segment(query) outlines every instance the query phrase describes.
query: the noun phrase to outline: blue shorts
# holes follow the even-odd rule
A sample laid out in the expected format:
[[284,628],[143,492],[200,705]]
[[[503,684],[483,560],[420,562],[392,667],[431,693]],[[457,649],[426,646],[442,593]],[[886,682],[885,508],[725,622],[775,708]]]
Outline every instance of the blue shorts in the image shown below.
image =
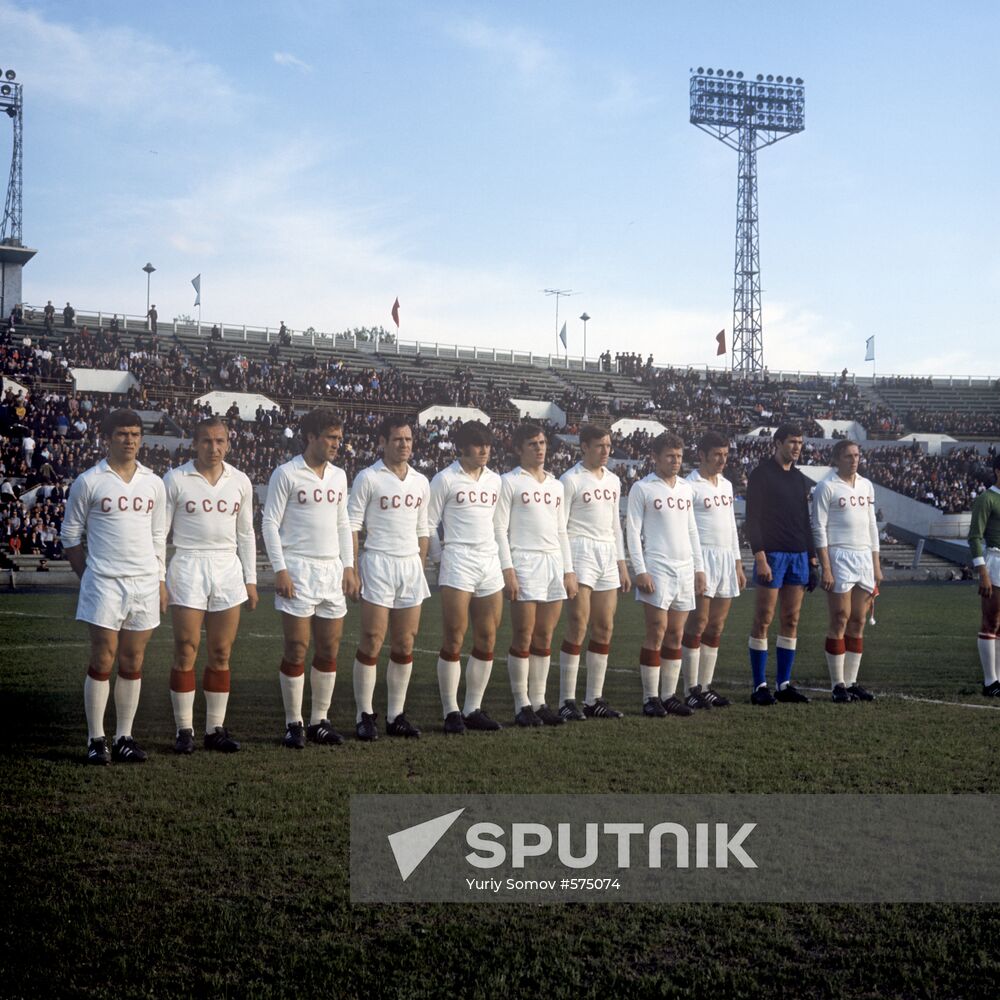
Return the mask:
[[759,580],[755,569],[753,576],[753,580],[756,585],[773,589],[778,589],[785,585],[795,585],[806,586],[809,582],[809,558],[807,552],[765,552],[765,556],[772,573],[772,580],[766,583]]

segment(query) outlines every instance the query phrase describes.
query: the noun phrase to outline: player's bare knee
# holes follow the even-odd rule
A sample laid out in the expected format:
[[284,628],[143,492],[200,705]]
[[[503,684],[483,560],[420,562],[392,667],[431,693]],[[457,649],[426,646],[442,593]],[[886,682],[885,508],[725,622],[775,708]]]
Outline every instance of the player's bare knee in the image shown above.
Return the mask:
[[220,670],[228,670],[231,654],[232,644],[227,642],[219,642],[215,643],[210,643],[207,651],[208,663],[209,669]]
[[711,646],[717,646],[721,639],[723,628],[722,623],[710,623],[699,633],[702,641]]
[[284,641],[283,656],[288,663],[304,663],[308,649],[308,643],[303,641],[286,638]]
[[359,636],[358,647],[361,652],[369,657],[374,657],[378,655],[383,645],[385,637],[385,633],[379,630],[364,629]]

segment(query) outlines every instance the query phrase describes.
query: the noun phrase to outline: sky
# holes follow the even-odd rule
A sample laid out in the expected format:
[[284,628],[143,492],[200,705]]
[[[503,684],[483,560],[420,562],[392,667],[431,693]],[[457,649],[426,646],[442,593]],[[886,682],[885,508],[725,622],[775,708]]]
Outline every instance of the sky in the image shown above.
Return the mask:
[[[157,267],[150,284],[161,320],[196,312],[190,279],[201,273],[203,321],[333,331],[391,323],[390,309],[398,296],[402,339],[548,352],[556,349],[555,303],[543,288],[574,290],[559,306],[573,356],[583,353],[583,311],[591,357],[606,348],[651,353],[659,363],[715,365],[716,331],[731,328],[738,155],[688,122],[690,70],[700,65],[805,78],[806,129],[758,153],[764,359],[770,369],[870,372],[864,340],[875,334],[878,372],[1000,375],[997,167],[1000,156],[996,92],[975,81],[994,66],[1000,10],[993,2],[725,2],[428,3],[331,0],[144,4],[123,0],[0,1],[0,69],[14,68],[24,88],[24,243],[39,250],[24,272],[25,301],[139,315],[146,311],[146,261]],[[0,127],[0,165],[10,156],[10,131]]]

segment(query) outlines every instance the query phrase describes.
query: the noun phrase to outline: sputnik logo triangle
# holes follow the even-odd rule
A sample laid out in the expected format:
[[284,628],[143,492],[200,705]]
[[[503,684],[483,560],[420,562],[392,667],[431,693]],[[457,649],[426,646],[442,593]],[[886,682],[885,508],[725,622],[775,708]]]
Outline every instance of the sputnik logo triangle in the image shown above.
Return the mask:
[[402,879],[405,882],[464,811],[465,807],[388,835],[388,839]]

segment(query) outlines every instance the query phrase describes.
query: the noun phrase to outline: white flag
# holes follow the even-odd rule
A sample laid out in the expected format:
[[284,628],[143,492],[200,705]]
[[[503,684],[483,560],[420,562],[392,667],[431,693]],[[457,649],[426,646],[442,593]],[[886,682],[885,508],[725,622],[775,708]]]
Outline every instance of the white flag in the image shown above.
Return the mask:
[[873,335],[866,340],[866,350],[865,361],[875,361],[875,336]]
[[565,321],[559,335],[562,342],[564,348],[568,347],[567,346],[567,326]]
[[201,275],[200,273],[195,277],[193,278],[191,282],[196,292],[196,299],[194,303],[195,306],[200,306]]

